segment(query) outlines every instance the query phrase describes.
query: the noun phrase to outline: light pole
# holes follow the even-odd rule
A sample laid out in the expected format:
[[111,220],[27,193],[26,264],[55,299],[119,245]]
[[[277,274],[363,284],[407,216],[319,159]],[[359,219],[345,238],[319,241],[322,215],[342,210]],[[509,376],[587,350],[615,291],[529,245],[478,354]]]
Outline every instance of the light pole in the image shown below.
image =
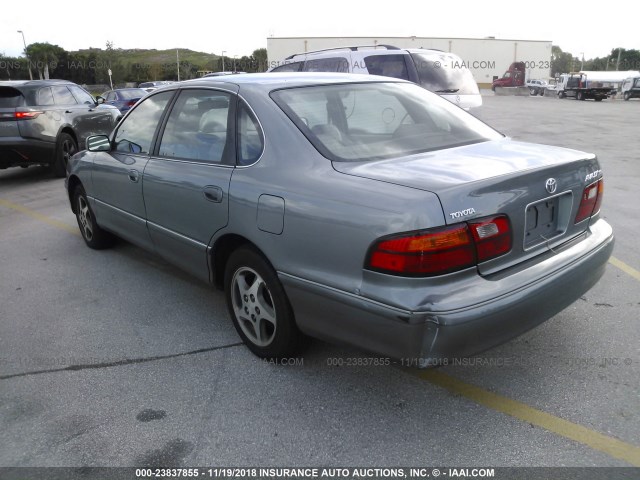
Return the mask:
[[225,69],[224,60],[224,56],[226,52],[227,51],[222,51],[222,70],[224,73]]
[[34,80],[33,79],[31,68],[30,61],[27,51],[27,47],[25,38],[24,34],[22,30],[18,30],[17,33],[19,33],[22,35],[24,47],[25,55],[27,59],[28,64],[28,68],[30,79],[30,80]]
[[584,61],[584,52],[580,52],[581,54],[581,66],[580,71],[584,70],[583,69]]
[[233,72],[236,72],[236,59],[238,55],[234,55],[233,60]]

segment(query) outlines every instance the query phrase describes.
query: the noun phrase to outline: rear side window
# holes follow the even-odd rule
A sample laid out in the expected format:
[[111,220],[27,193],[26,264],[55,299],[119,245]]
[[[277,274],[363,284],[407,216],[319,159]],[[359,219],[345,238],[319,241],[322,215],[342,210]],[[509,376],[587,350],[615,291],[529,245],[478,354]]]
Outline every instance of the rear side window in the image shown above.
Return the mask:
[[149,154],[154,136],[159,121],[165,108],[173,95],[174,91],[168,91],[148,98],[141,103],[133,110],[129,114],[120,125],[116,134],[114,141],[114,145],[115,151],[138,154]]
[[255,163],[261,156],[264,145],[263,136],[257,119],[243,101],[240,105],[238,115],[238,164],[245,166]]
[[55,102],[56,105],[73,105],[77,103],[74,97],[66,86],[53,86],[52,89]]
[[14,108],[19,107],[24,105],[24,98],[20,91],[10,87],[0,87],[0,108]]
[[37,96],[37,105],[42,106],[49,106],[55,104],[52,92],[50,87],[46,87],[39,90]]
[[292,62],[294,63],[290,63],[279,66],[271,70],[271,72],[298,72],[302,70],[302,67],[303,63],[301,62]]
[[407,80],[409,79],[407,67],[405,59],[406,55],[373,55],[365,57],[364,61],[369,74],[385,76],[390,77]]
[[349,73],[349,63],[347,59],[343,57],[335,57],[333,58],[328,58],[307,60],[304,65],[303,71],[308,72],[334,72]]
[[227,93],[213,90],[186,90],[181,93],[172,110],[167,122],[160,145],[159,155],[165,157],[228,164],[234,163],[231,157],[233,139],[229,143],[227,128],[228,124],[231,95]]

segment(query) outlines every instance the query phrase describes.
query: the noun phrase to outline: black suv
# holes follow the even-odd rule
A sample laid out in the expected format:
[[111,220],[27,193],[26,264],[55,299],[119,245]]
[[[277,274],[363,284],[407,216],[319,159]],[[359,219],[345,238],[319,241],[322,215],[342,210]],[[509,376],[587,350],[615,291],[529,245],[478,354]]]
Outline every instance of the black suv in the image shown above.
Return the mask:
[[61,177],[65,176],[68,159],[78,151],[78,146],[85,147],[85,141],[88,136],[99,134],[109,134],[115,126],[120,116],[118,109],[107,105],[99,105],[89,93],[72,82],[60,80],[37,80],[33,81],[0,81],[0,169],[16,166],[47,165],[55,175]]

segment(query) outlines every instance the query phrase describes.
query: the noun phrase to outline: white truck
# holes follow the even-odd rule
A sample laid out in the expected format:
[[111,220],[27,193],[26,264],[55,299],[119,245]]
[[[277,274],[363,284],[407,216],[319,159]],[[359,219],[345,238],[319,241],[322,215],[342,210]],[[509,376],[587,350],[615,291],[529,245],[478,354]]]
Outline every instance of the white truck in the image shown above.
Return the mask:
[[630,77],[623,81],[621,89],[624,100],[627,101],[633,98],[640,98],[640,75],[636,76]]

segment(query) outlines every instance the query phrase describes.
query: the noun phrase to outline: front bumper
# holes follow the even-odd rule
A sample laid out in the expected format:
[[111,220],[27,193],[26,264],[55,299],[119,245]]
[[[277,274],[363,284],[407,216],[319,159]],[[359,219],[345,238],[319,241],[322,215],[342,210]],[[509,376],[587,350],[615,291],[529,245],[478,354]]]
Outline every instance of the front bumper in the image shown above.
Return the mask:
[[482,282],[481,294],[470,297],[468,304],[446,309],[443,304],[424,302],[423,308],[403,309],[282,273],[278,273],[291,302],[299,328],[305,333],[325,340],[353,345],[390,357],[417,360],[422,364],[440,359],[473,355],[505,342],[539,325],[567,307],[597,283],[603,274],[614,245],[612,228],[603,220],[599,220],[590,227],[589,234],[581,240],[529,267],[492,282],[478,276],[478,282]]

